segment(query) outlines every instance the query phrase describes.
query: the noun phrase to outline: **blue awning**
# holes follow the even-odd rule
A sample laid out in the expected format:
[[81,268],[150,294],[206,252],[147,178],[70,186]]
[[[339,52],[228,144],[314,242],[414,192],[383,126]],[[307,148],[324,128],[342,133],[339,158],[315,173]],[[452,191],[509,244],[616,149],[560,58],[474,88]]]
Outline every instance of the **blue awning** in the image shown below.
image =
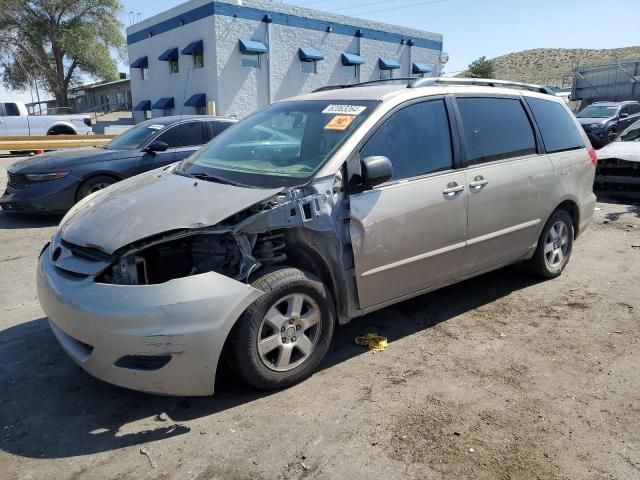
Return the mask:
[[148,57],[145,56],[140,58],[133,62],[130,66],[132,68],[148,68]]
[[268,49],[266,45],[260,41],[246,40],[239,40],[239,48],[242,53],[253,54],[260,54],[267,53]]
[[398,61],[391,59],[379,58],[379,68],[382,70],[390,70],[399,69],[400,65]]
[[428,73],[433,72],[431,68],[425,64],[421,63],[413,63],[412,67],[412,71],[414,74],[423,73]]
[[364,61],[359,55],[347,53],[342,53],[342,64],[346,66],[351,65],[360,65],[365,63]]
[[151,109],[151,101],[149,100],[145,100],[141,101],[135,106],[134,111],[150,111]]
[[174,97],[168,97],[164,98],[161,98],[153,104],[153,109],[166,110],[175,108],[174,107]]
[[185,55],[190,55],[199,54],[203,53],[203,43],[202,39],[191,43],[180,52]]
[[186,101],[184,105],[186,106],[193,107],[199,107],[206,106],[206,95],[204,94],[197,94],[193,95]]
[[179,56],[179,53],[178,48],[172,48],[167,50],[161,55],[157,58],[161,61],[164,61],[177,60]]
[[317,61],[324,60],[324,56],[322,52],[318,50],[312,48],[304,47],[300,47],[299,50],[299,57],[301,61]]

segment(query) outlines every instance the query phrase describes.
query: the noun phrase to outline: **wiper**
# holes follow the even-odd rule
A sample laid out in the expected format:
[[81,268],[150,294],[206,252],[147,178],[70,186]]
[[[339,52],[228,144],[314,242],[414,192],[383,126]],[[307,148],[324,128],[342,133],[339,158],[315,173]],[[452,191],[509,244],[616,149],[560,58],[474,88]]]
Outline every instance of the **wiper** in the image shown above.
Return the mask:
[[224,184],[232,185],[236,185],[236,184],[226,179],[218,177],[202,172],[192,173],[186,176],[191,177],[206,181]]

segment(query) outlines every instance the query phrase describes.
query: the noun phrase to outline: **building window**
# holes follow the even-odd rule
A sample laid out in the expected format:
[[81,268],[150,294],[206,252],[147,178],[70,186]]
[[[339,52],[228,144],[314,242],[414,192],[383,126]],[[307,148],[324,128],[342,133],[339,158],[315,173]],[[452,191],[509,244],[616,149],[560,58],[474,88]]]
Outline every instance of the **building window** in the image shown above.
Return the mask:
[[256,69],[260,68],[260,55],[250,54],[242,54],[241,57],[241,63],[242,67],[247,68],[256,68]]
[[173,74],[179,73],[179,63],[177,59],[173,60],[174,59],[170,60],[169,61],[169,65],[170,73]]
[[140,69],[141,71],[141,76],[142,80],[148,80],[149,78],[149,69],[144,67]]
[[357,79],[358,75],[358,65],[343,65],[343,73],[345,77],[350,78]]
[[385,80],[394,78],[393,77],[393,70],[389,69],[382,69],[384,70],[380,70],[380,80]]
[[145,120],[148,120],[152,118],[152,111],[150,110],[145,110],[144,112],[144,116]]
[[204,105],[200,105],[195,107],[195,111],[196,115],[206,115],[206,106]]
[[302,73],[311,74],[316,74],[317,72],[317,62],[315,61],[301,61],[300,64],[300,68]]
[[198,53],[194,53],[193,56],[194,69],[204,68],[204,57],[202,52]]

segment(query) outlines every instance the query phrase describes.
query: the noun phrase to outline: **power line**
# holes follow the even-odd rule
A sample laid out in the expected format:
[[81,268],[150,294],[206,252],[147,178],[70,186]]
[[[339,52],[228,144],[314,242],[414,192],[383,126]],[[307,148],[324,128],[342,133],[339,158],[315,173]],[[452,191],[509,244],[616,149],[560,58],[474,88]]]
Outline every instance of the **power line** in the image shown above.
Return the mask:
[[332,9],[332,11],[342,11],[346,10],[357,9],[361,7],[365,7],[384,3],[389,3],[389,1],[387,0],[378,0],[378,1],[363,3],[335,9]]
[[443,3],[449,0],[436,0],[432,1],[429,1],[417,3],[412,4],[403,6],[382,9],[367,11],[360,12],[350,13],[350,15],[355,15],[359,16],[362,15],[366,15],[374,13],[378,13],[395,10],[415,7],[428,5],[442,3]]

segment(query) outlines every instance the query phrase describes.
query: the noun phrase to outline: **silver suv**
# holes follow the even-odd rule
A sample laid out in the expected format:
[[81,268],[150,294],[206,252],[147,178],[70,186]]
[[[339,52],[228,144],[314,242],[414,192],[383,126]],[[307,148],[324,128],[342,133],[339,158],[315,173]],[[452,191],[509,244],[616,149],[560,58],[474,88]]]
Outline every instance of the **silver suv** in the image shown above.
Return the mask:
[[239,376],[251,385],[265,390],[290,385],[309,376],[327,353],[336,325],[426,292],[523,260],[536,273],[550,279],[561,274],[571,255],[573,242],[591,220],[595,202],[592,188],[597,157],[580,126],[562,100],[535,86],[495,82],[443,79],[413,79],[404,84],[337,87],[271,104],[230,128],[187,160],[121,182],[81,200],[64,218],[57,233],[40,256],[37,279],[39,299],[57,339],[69,355],[89,373],[108,382],[138,390],[163,394],[212,395],[216,371],[223,351]]

